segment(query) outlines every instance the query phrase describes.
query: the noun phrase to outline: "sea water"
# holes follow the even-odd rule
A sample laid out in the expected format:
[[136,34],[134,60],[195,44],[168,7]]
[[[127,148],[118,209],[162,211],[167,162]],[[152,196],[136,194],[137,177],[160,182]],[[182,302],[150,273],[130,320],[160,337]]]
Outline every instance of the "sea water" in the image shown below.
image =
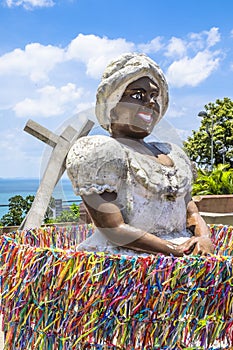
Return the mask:
[[[10,179],[0,178],[0,220],[3,215],[7,213],[9,209],[8,205],[9,203],[9,199],[17,195],[21,195],[24,198],[29,195],[35,195],[40,183],[40,179],[32,179],[20,178]],[[55,188],[52,196],[56,199],[62,199],[63,202],[69,202],[70,205],[73,202],[78,202],[82,199],[75,195],[71,183],[69,179],[61,179]]]

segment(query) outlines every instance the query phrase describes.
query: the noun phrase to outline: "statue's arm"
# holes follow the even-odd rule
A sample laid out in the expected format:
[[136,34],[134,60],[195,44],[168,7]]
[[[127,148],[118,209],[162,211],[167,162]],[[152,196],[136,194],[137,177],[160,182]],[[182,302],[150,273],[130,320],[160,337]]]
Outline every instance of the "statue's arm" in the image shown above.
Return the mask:
[[106,237],[110,241],[119,246],[123,246],[127,248],[151,254],[156,254],[161,253],[167,255],[182,256],[185,254],[190,254],[194,247],[196,238],[194,237],[190,239],[186,242],[180,245],[177,245],[162,239],[143,230],[134,227],[124,222],[122,214],[117,204],[115,193],[104,192],[103,194],[93,194],[85,196],[81,196],[93,221],[96,226]]
[[210,232],[209,228],[202,217],[201,216],[195,203],[191,198],[187,203],[187,228],[188,228],[193,231],[194,234],[197,238],[197,242],[193,251],[193,254],[198,254],[205,255],[214,252],[214,248],[210,237]]

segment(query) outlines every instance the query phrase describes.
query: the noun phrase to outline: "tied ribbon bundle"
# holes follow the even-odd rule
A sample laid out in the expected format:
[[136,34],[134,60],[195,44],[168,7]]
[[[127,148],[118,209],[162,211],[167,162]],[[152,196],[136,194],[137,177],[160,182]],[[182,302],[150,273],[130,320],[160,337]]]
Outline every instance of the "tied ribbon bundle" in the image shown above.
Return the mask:
[[3,235],[0,240],[1,268],[1,277],[0,281],[6,350],[36,349],[41,350],[108,349],[121,350],[184,349],[233,349],[233,283],[232,262],[233,228],[225,226],[212,226],[211,230],[217,253],[221,251],[222,255],[215,255],[204,258],[194,256],[179,258],[162,256],[132,257],[121,255],[109,255],[105,253],[78,252],[74,245],[76,241],[75,235],[83,234],[83,238],[92,233],[92,226],[83,226],[72,229],[47,228],[30,231],[15,232],[8,235]]
[[10,237],[14,239],[18,244],[23,245],[29,245],[34,247],[38,247],[42,248],[46,247],[51,248],[56,248],[67,249],[75,247],[80,243],[93,234],[94,230],[94,226],[91,224],[85,224],[81,225],[75,225],[67,226],[63,227],[51,226],[44,228],[38,228],[31,230],[18,231],[14,231],[7,233],[6,237]]

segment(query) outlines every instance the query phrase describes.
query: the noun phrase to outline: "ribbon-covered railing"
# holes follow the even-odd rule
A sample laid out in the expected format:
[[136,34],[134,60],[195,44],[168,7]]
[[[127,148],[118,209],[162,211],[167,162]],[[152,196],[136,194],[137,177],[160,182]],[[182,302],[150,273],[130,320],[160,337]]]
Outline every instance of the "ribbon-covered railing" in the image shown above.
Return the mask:
[[76,248],[77,243],[93,232],[90,225],[65,228],[50,228],[15,232],[1,236],[1,290],[6,350],[30,349],[47,350],[100,349],[150,350],[155,349],[233,349],[233,228],[225,226],[212,226],[211,230],[216,249],[215,255],[205,258],[194,256],[179,258],[162,256],[132,257],[101,253],[79,252]]

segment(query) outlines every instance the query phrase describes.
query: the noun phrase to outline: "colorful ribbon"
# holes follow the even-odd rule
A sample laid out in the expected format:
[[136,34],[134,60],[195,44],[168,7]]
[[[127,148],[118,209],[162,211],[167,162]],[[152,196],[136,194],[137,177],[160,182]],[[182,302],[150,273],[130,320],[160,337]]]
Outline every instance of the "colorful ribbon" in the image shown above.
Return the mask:
[[94,232],[92,225],[83,225],[63,228],[52,227],[26,231],[17,231],[0,237],[1,274],[0,283],[4,321],[5,350],[34,349],[32,350],[113,349],[131,350],[174,349],[233,349],[233,338],[233,227],[211,225],[211,234],[216,248],[215,254],[206,258],[195,256],[179,258],[163,256],[132,257],[91,252],[77,252],[77,244]]

